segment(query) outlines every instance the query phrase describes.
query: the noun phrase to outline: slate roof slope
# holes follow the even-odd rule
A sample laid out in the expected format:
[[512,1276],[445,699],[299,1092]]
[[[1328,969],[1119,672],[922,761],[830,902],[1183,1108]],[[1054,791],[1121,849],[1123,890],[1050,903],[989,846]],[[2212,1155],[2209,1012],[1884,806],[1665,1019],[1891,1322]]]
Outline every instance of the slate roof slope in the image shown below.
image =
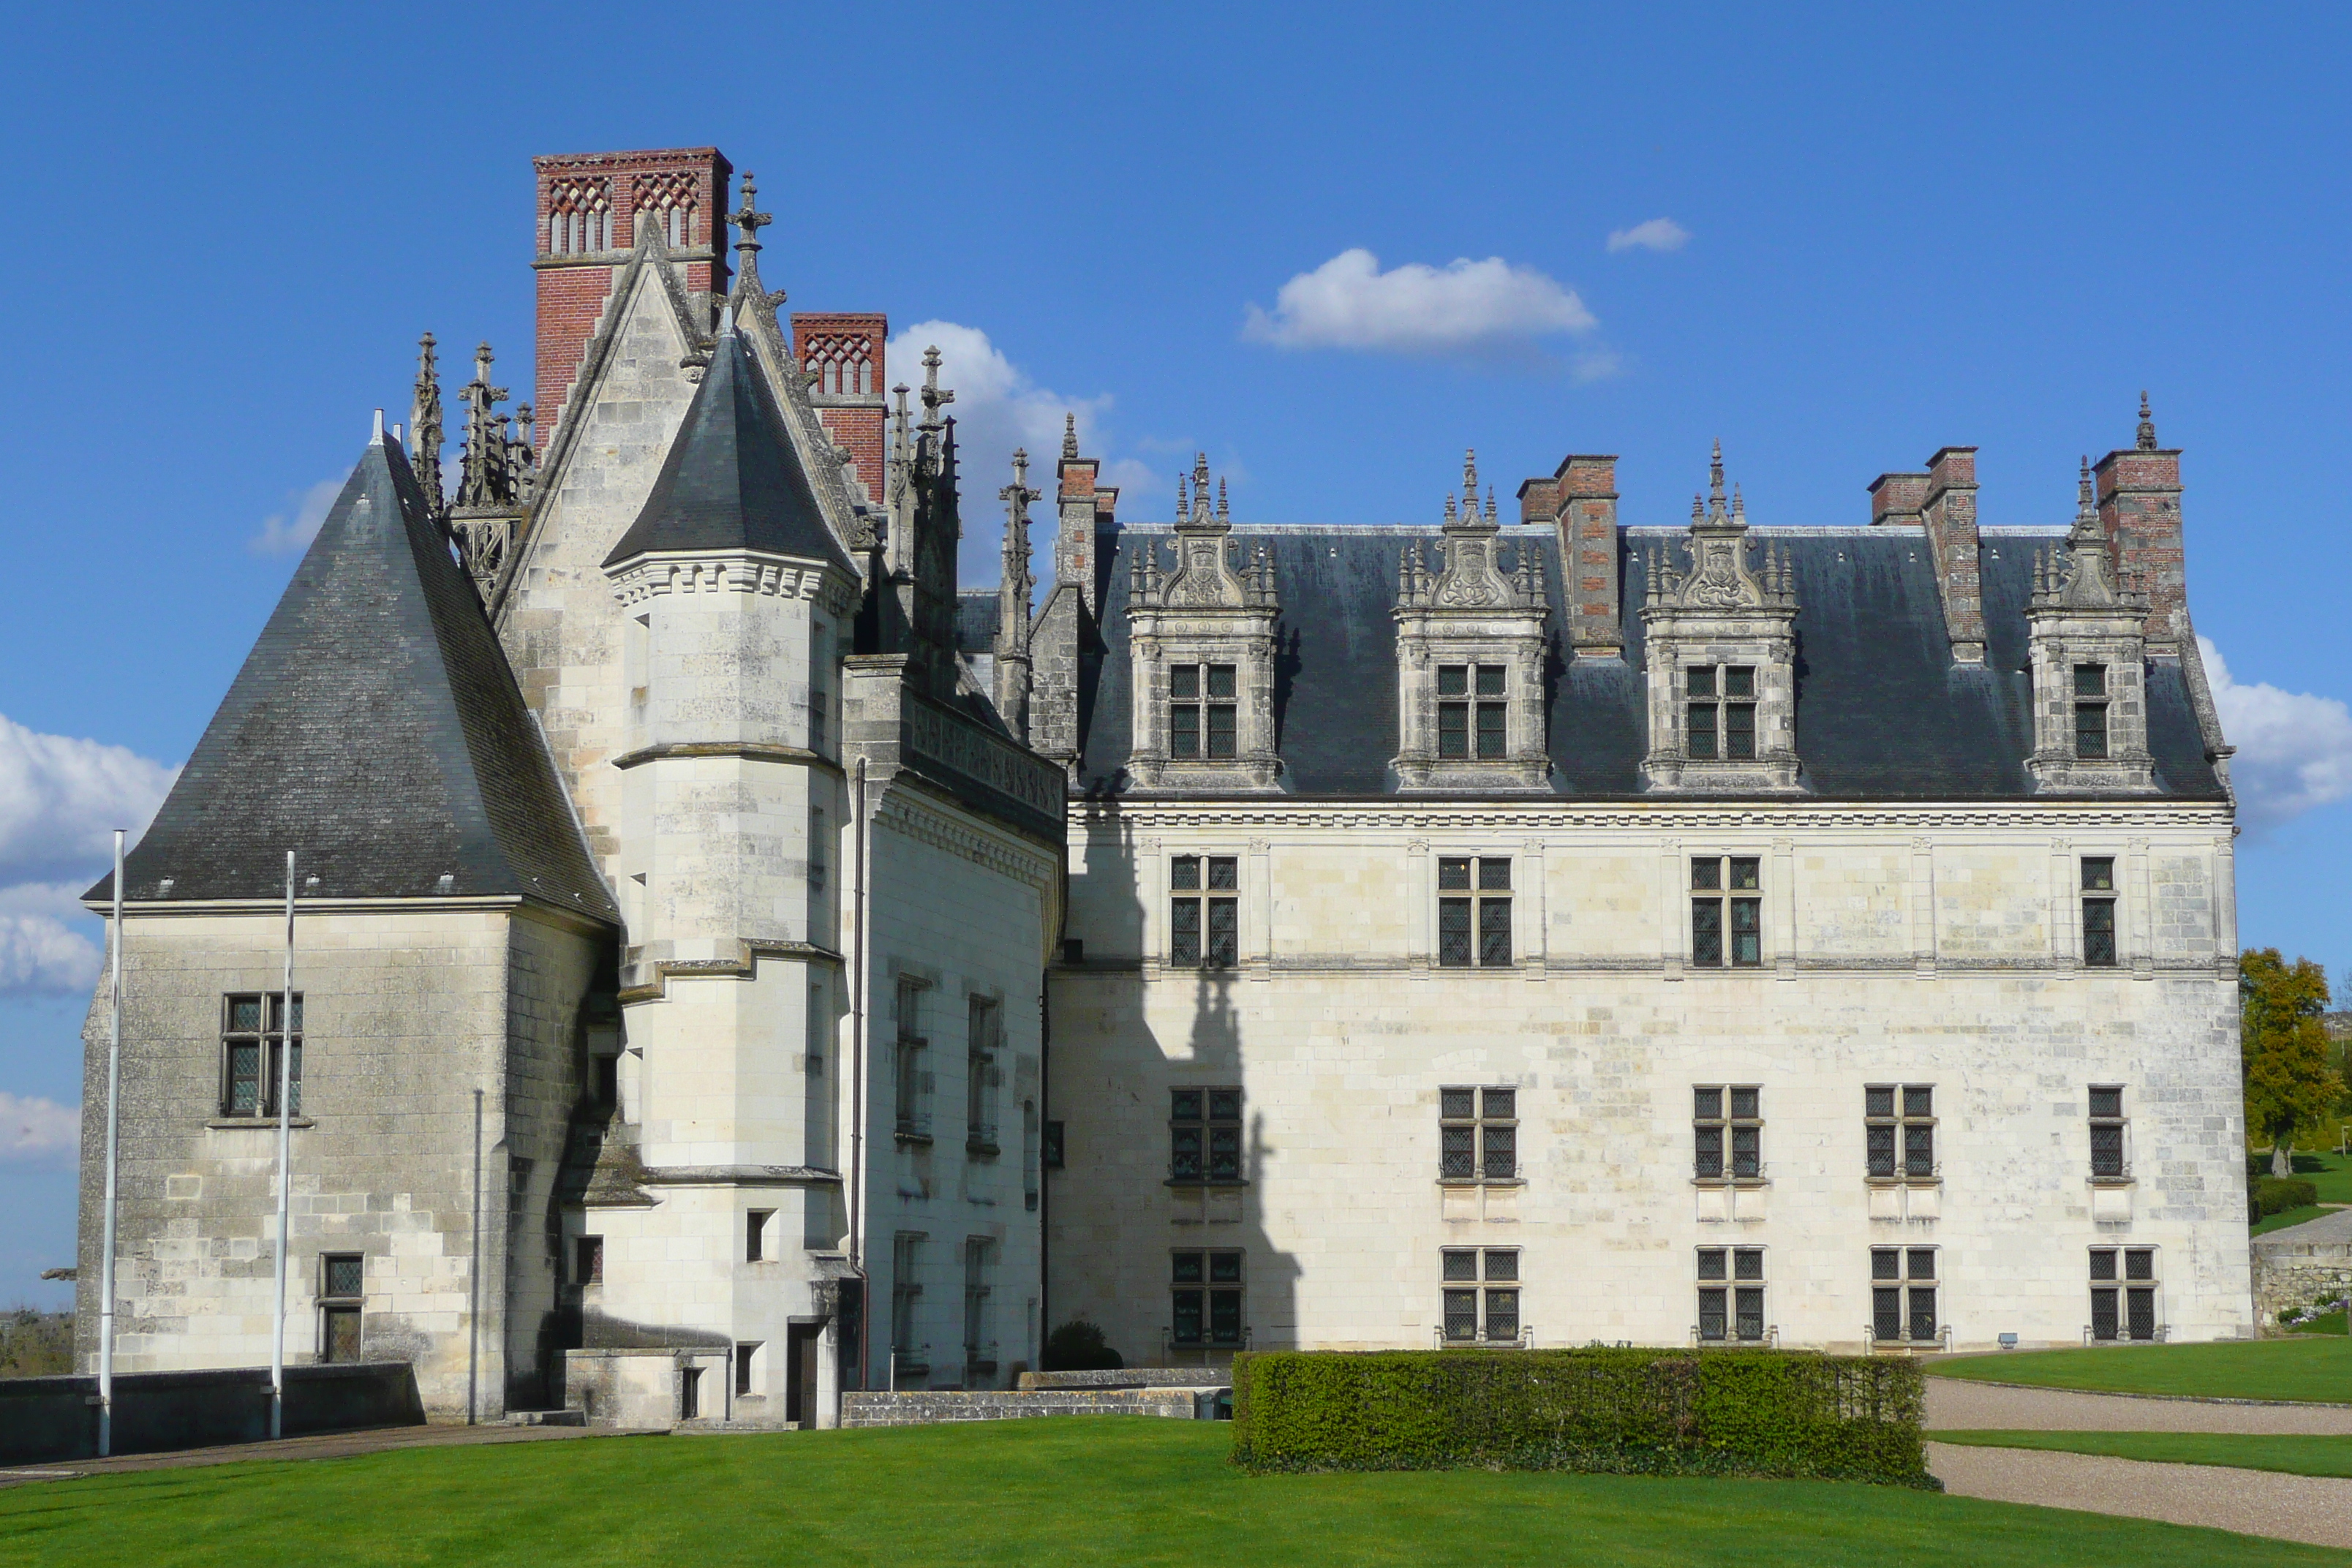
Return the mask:
[[[395,444],[381,437],[368,447],[153,823],[126,859],[127,897],[152,901],[168,877],[171,901],[282,899],[285,851],[297,850],[306,897],[409,898],[434,896],[445,873],[456,896],[520,896],[617,924],[617,911],[591,858],[550,756],[478,600]],[[110,875],[86,897],[111,899]]]
[[[2032,551],[2063,529],[1988,531],[1981,568],[1990,657],[1981,668],[1953,666],[1923,531],[1915,526],[1757,529],[1786,551],[1795,574],[1799,752],[1811,794],[1832,799],[1945,800],[2024,798],[2032,793],[2023,763],[2032,749],[2025,614]],[[1234,526],[1234,540],[1272,553],[1283,614],[1277,626],[1276,705],[1283,790],[1313,797],[1395,794],[1388,765],[1397,748],[1394,600],[1399,551],[1411,540],[1437,541],[1434,526]],[[1551,530],[1521,524],[1503,531],[1507,544],[1523,541],[1544,550],[1555,632],[1548,718],[1555,793],[1585,799],[1639,796],[1645,727],[1640,615],[1646,548],[1687,535],[1682,528],[1628,528],[1621,569],[1628,647],[1624,659],[1565,659],[1556,632],[1566,622]],[[1137,541],[1169,537],[1166,526],[1124,527],[1108,539],[1102,625],[1106,644],[1080,769],[1082,792],[1117,791],[1130,742],[1130,678],[1125,608]],[[2160,791],[2174,797],[2222,800],[2179,666],[2156,663],[2149,673],[2150,738]]]
[[824,519],[779,408],[739,331],[730,322],[719,331],[711,363],[696,392],[642,510],[604,563],[607,567],[645,552],[672,551],[748,550],[829,562],[854,573],[849,557]]

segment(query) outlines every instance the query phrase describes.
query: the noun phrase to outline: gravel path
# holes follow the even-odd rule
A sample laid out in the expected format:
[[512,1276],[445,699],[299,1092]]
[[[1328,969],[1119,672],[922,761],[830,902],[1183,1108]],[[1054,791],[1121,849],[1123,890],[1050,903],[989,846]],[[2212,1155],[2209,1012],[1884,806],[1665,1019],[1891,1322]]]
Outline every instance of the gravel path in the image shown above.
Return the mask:
[[2057,1431],[2145,1431],[2297,1435],[2352,1435],[2352,1406],[2231,1404],[2004,1386],[1931,1376],[1926,1380],[1926,1429],[1990,1429]]
[[2341,1548],[2352,1548],[2352,1479],[2303,1477],[2217,1467],[2135,1461],[2098,1456],[1929,1443],[1926,1446],[1929,1468],[1953,1495],[2141,1518]]

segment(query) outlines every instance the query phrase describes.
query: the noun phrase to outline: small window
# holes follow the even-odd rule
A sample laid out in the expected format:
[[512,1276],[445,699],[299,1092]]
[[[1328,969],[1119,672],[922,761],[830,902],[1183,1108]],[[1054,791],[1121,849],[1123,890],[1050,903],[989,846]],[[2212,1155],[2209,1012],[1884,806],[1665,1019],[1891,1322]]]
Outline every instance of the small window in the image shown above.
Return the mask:
[[703,1368],[689,1366],[681,1369],[679,1394],[680,1420],[695,1420],[700,1417],[700,1384]]
[[1696,1253],[1698,1337],[1702,1342],[1742,1342],[1758,1343],[1767,1338],[1764,1249],[1753,1247],[1704,1247]]
[[734,1393],[739,1397],[750,1396],[753,1392],[755,1358],[761,1347],[761,1342],[739,1342],[735,1345],[734,1364]]
[[1501,1182],[1518,1178],[1515,1089],[1507,1087],[1441,1089],[1441,1180]]
[[1442,967],[1507,967],[1512,964],[1511,860],[1507,858],[1439,858],[1438,962]]
[[1170,667],[1170,710],[1169,756],[1182,760],[1230,760],[1237,754],[1236,667],[1229,664],[1186,664]]
[[1761,962],[1760,858],[1750,857],[1702,857],[1691,860],[1692,917],[1691,963],[1696,967],[1758,967]]
[[1448,1248],[1442,1253],[1442,1333],[1448,1343],[1518,1343],[1522,1342],[1519,1252],[1515,1248]]
[[604,1268],[604,1238],[600,1236],[582,1236],[575,1239],[573,1283],[582,1286],[603,1284]]
[[[278,1097],[281,1051],[286,1050],[285,998],[282,993],[231,994],[224,998],[221,1116],[228,1118],[273,1118],[278,1115]],[[299,992],[293,997],[293,1025],[290,1054],[281,1066],[289,1079],[288,1113],[298,1117],[302,1111],[301,1089],[304,996]],[[266,1031],[261,1022],[266,1013],[269,1022]]]
[[1882,1247],[1870,1249],[1874,1342],[1927,1344],[1939,1339],[1937,1249],[1931,1247]]
[[2074,668],[2075,753],[2080,760],[2105,760],[2109,754],[2107,667],[2097,664],[2077,664]]
[[2087,967],[2117,967],[2115,863],[2112,857],[2084,857],[2081,862],[2083,961]]
[[967,1047],[967,1153],[972,1157],[993,1158],[999,1152],[997,1116],[998,1059],[1002,1046],[1002,1007],[993,997],[968,997]]
[[1760,1089],[1756,1086],[1716,1086],[1694,1087],[1694,1173],[1699,1181],[1759,1180],[1762,1178]]
[[1501,760],[1507,756],[1507,667],[1499,665],[1448,665],[1438,667],[1438,723],[1440,760]]
[[329,1253],[320,1256],[319,1302],[320,1316],[320,1360],[332,1363],[357,1362],[362,1358],[362,1312],[364,1290],[364,1258],[359,1254]]
[[2089,1123],[2092,1179],[2119,1181],[2128,1179],[2129,1172],[2126,1145],[2127,1122],[2123,1105],[2122,1086],[2092,1086],[2089,1090]]
[[1242,1181],[1242,1091],[1237,1089],[1178,1089],[1171,1091],[1171,1182],[1177,1184],[1229,1184]]
[[605,1107],[615,1107],[618,1102],[618,1056],[606,1054],[592,1058],[593,1091],[597,1104]]
[[1754,667],[1703,665],[1685,667],[1685,752],[1693,761],[1752,760],[1756,755],[1756,693]]
[[927,1141],[930,1135],[927,1039],[921,1030],[921,997],[928,987],[916,977],[901,975],[897,985],[898,1010],[894,1068],[895,1132],[898,1138],[912,1141]]
[[1865,1087],[1866,1175],[1875,1179],[1928,1180],[1937,1176],[1933,1087],[1926,1085],[1885,1085]]
[[966,1376],[993,1373],[997,1360],[992,1321],[992,1284],[996,1244],[992,1238],[982,1237],[967,1237],[964,1252],[964,1307],[962,1348]]
[[768,1239],[771,1223],[776,1211],[765,1209],[747,1210],[745,1227],[745,1260],[751,1262],[769,1261]]
[[1244,1341],[1242,1304],[1244,1255],[1238,1251],[1186,1251],[1171,1253],[1171,1339],[1177,1346],[1239,1348]]
[[1065,1122],[1057,1119],[1045,1121],[1042,1125],[1041,1144],[1041,1163],[1045,1170],[1060,1170],[1065,1168],[1066,1155],[1066,1142]]
[[1238,860],[1234,856],[1177,856],[1171,860],[1170,963],[1178,968],[1232,968],[1238,964]]
[[919,1346],[915,1338],[922,1293],[921,1273],[926,1233],[900,1231],[894,1236],[892,1267],[891,1349],[897,1369],[901,1372],[929,1369],[921,1354],[929,1346]]

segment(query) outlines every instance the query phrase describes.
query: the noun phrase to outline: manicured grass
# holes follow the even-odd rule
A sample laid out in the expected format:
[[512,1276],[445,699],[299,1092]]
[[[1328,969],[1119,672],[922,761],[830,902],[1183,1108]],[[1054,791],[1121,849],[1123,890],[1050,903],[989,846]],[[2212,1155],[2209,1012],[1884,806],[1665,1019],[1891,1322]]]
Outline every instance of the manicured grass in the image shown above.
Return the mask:
[[2095,1391],[2262,1400],[2352,1403],[2352,1340],[2315,1335],[2279,1340],[2113,1347],[2004,1353],[1939,1361],[1927,1368],[1930,1375]]
[[2319,1218],[2337,1211],[2315,1205],[2286,1210],[2265,1217],[2250,1226],[2250,1235],[2257,1237]]
[[2288,1326],[2289,1333],[2344,1336],[2347,1333],[2347,1312],[2339,1310]]
[[2124,1432],[1937,1431],[1929,1435],[1930,1441],[2109,1456],[2136,1460],[2231,1467],[2320,1477],[2352,1478],[2352,1436],[2275,1436]]
[[1767,1567],[1916,1568],[1919,1563],[2024,1568],[2096,1562],[2154,1568],[2340,1563],[2342,1553],[2207,1531],[1849,1483],[1661,1479],[1478,1471],[1247,1477],[1228,1465],[1229,1426],[1127,1417],[1066,1417],[961,1426],[729,1437],[612,1438],[404,1450],[351,1459],[225,1466],[43,1484],[0,1491],[0,1563],[107,1565],[434,1564],[703,1565],[824,1563],[1417,1564],[1431,1563],[1671,1565],[1715,1562]]
[[[2294,1157],[2294,1176],[2314,1182],[2320,1204],[2352,1204],[2352,1159],[2334,1152],[2297,1152]],[[2269,1152],[2263,1149],[2250,1157],[2250,1169],[2257,1177],[2270,1174]]]

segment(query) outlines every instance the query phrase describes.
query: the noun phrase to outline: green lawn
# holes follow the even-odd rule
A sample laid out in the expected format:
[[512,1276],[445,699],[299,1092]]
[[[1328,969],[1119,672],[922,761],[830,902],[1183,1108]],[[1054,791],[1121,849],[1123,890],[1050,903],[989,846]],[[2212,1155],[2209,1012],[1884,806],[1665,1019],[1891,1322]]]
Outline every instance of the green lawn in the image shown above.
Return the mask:
[[2325,1216],[2338,1211],[2315,1205],[2286,1210],[2265,1217],[2250,1227],[2250,1235],[2257,1237]]
[[1931,1441],[2111,1456],[2129,1459],[2231,1467],[2320,1477],[2352,1478],[2352,1436],[2272,1436],[2125,1432],[1938,1431],[1930,1434]]
[[1642,1479],[1486,1472],[1244,1477],[1226,1464],[1230,1426],[1129,1417],[1068,1417],[961,1426],[728,1437],[614,1438],[399,1451],[357,1458],[194,1468],[36,1485],[0,1491],[0,1562],[19,1565],[393,1564],[696,1564],[871,1563],[1367,1564],[1734,1564],[1913,1568],[1921,1563],[2021,1568],[2099,1562],[2152,1568],[2341,1563],[2341,1552],[2162,1524],[1854,1484]]
[[1938,1361],[1927,1368],[1931,1375],[2095,1391],[2267,1400],[2352,1403],[2352,1339],[2311,1335],[2278,1340],[2168,1345],[2124,1346],[2005,1353]]
[[[2323,1204],[2352,1204],[2352,1159],[2331,1152],[2318,1152],[2301,1151],[2294,1155],[2294,1176],[2314,1182],[2318,1201]],[[2263,1150],[2250,1157],[2250,1169],[2256,1177],[2270,1175],[2270,1151]]]

